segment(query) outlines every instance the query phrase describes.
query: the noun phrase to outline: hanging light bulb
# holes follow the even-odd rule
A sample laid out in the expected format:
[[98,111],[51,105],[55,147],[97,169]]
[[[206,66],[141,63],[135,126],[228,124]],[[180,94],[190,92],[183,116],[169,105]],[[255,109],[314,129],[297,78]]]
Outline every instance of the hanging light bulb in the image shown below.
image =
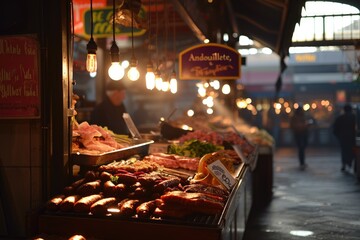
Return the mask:
[[111,61],[112,61],[111,65],[108,70],[109,77],[113,80],[117,81],[123,78],[125,73],[124,70],[119,61],[119,49],[116,43],[115,38],[115,0],[113,0],[113,40],[112,45],[110,49]]
[[157,90],[161,91],[162,89],[162,84],[163,80],[162,78],[159,70],[157,70],[155,74],[155,86]]
[[132,57],[130,63],[130,68],[127,75],[130,80],[132,81],[136,81],[139,79],[140,75],[140,74],[137,68],[137,61],[134,54],[134,37],[133,33],[134,23],[134,15],[133,17],[134,12],[135,11],[131,10],[131,24],[132,42]]
[[149,61],[147,65],[147,72],[145,76],[146,82],[146,88],[150,90],[153,90],[155,87],[155,75],[153,69],[153,65],[150,59],[149,60]]
[[173,71],[170,77],[170,92],[174,94],[177,92],[177,82],[176,75],[175,71]]
[[87,50],[88,52],[86,62],[86,70],[91,73],[95,73],[97,70],[97,59],[96,57],[97,45],[94,40],[93,37],[93,15],[92,0],[90,0],[90,10],[91,28],[91,37],[87,45]]
[[175,39],[176,41],[175,32],[175,10],[173,13],[173,52],[174,58],[173,60],[174,68],[171,74],[170,79],[170,92],[174,94],[177,92],[177,82],[175,69],[176,55],[176,48]]
[[166,81],[163,81],[161,85],[161,89],[163,92],[167,92],[169,90],[170,86],[170,85],[169,81],[165,80]]
[[110,51],[112,63],[111,64],[108,71],[109,77],[113,80],[117,81],[123,78],[125,73],[124,69],[120,63],[119,60],[119,49],[115,41],[113,41]]
[[140,74],[137,68],[137,61],[134,56],[133,56],[130,61],[130,68],[127,74],[128,78],[133,81],[137,81],[139,79],[140,75]]

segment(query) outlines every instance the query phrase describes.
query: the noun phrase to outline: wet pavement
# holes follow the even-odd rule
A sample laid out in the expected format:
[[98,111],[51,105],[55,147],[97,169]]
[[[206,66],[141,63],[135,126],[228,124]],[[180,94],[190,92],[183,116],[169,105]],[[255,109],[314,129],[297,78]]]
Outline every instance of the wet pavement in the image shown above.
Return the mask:
[[274,169],[273,174],[273,196],[269,204],[263,208],[252,212],[249,218],[245,234],[242,240],[266,240],[313,239],[336,240],[342,239],[351,240],[360,239],[360,184],[352,169],[345,172],[340,171],[341,166],[339,149],[333,148],[328,149],[318,148],[309,148],[306,152],[306,158],[307,168],[302,170],[299,167],[295,148],[280,148],[275,151],[273,165]]

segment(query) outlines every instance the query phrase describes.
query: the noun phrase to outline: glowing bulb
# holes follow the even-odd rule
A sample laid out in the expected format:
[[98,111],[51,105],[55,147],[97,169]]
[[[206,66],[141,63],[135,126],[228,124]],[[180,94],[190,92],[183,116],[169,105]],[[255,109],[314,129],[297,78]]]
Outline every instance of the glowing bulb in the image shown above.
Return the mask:
[[86,70],[91,73],[93,73],[97,71],[97,64],[96,53],[88,53],[87,55],[86,66]]
[[112,62],[112,63],[108,70],[109,77],[113,80],[117,81],[123,78],[125,73],[123,68],[120,64],[119,62]]
[[187,115],[190,117],[194,116],[194,111],[191,109],[190,108],[187,112]]
[[95,78],[97,74],[97,72],[90,72],[89,74],[91,78]]
[[155,87],[155,76],[154,72],[147,72],[145,76],[146,82],[146,88],[150,90],[153,90]]
[[160,73],[157,71],[155,79],[155,85],[156,89],[160,91],[162,89],[162,85],[163,79],[161,77]]
[[170,92],[174,94],[177,92],[177,81],[175,71],[173,71],[171,75],[170,84]]
[[127,75],[130,80],[133,81],[137,81],[139,79],[140,75],[140,74],[137,68],[133,66],[133,67],[130,68]]
[[93,38],[91,37],[87,45],[87,50],[88,52],[86,62],[86,70],[91,73],[98,71],[97,70],[97,60],[96,56],[97,46]]
[[162,83],[161,90],[165,92],[167,92],[169,89],[169,82],[167,81],[163,81]]
[[140,74],[137,68],[137,61],[134,56],[131,59],[130,64],[130,68],[127,74],[128,78],[132,81],[137,81],[139,79],[140,75]]
[[231,88],[230,88],[229,84],[224,84],[222,88],[222,93],[226,95],[230,93],[231,92]]
[[146,88],[150,90],[153,90],[155,87],[155,74],[153,70],[153,65],[151,61],[150,59],[147,65],[147,72],[145,76],[146,84]]
[[220,88],[220,84],[219,80],[215,80],[211,82],[210,81],[210,85],[216,90],[218,90]]

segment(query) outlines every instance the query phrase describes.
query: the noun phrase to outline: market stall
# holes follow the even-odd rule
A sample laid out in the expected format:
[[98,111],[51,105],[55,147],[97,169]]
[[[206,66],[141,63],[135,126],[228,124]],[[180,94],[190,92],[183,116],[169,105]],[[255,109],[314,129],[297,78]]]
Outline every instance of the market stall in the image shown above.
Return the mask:
[[[64,188],[64,191],[53,197],[47,202],[39,218],[39,232],[44,235],[56,235],[66,237],[77,234],[87,237],[106,239],[112,239],[117,235],[127,238],[140,239],[155,237],[159,239],[168,239],[170,235],[174,239],[241,239],[246,227],[246,223],[252,206],[252,172],[255,167],[258,149],[234,133],[223,134],[191,132],[179,138],[179,142],[168,141],[167,152],[148,151],[151,145],[157,143],[147,140],[126,140],[128,144],[119,149],[108,152],[100,153],[97,145],[96,150],[85,149],[83,143],[73,147],[72,162],[79,170],[74,172],[74,181]],[[203,136],[213,136],[217,143],[201,141]],[[236,148],[224,147],[225,139]],[[83,140],[75,139],[75,144]],[[87,128],[93,127],[82,123]],[[103,142],[97,138],[96,143]],[[78,131],[80,139],[82,133]],[[226,181],[220,179],[228,177]],[[222,172],[220,175],[215,171]],[[125,140],[121,139],[123,145]]]

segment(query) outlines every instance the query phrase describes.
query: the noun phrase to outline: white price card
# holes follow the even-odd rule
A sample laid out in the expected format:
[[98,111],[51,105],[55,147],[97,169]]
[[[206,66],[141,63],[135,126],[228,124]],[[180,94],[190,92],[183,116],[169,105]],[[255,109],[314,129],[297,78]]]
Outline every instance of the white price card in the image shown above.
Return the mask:
[[207,166],[207,167],[209,171],[223,186],[229,190],[233,187],[236,182],[236,180],[235,179],[223,164],[220,160],[218,160],[208,165]]
[[141,136],[132,119],[128,113],[123,113],[123,118],[133,138],[141,139]]

